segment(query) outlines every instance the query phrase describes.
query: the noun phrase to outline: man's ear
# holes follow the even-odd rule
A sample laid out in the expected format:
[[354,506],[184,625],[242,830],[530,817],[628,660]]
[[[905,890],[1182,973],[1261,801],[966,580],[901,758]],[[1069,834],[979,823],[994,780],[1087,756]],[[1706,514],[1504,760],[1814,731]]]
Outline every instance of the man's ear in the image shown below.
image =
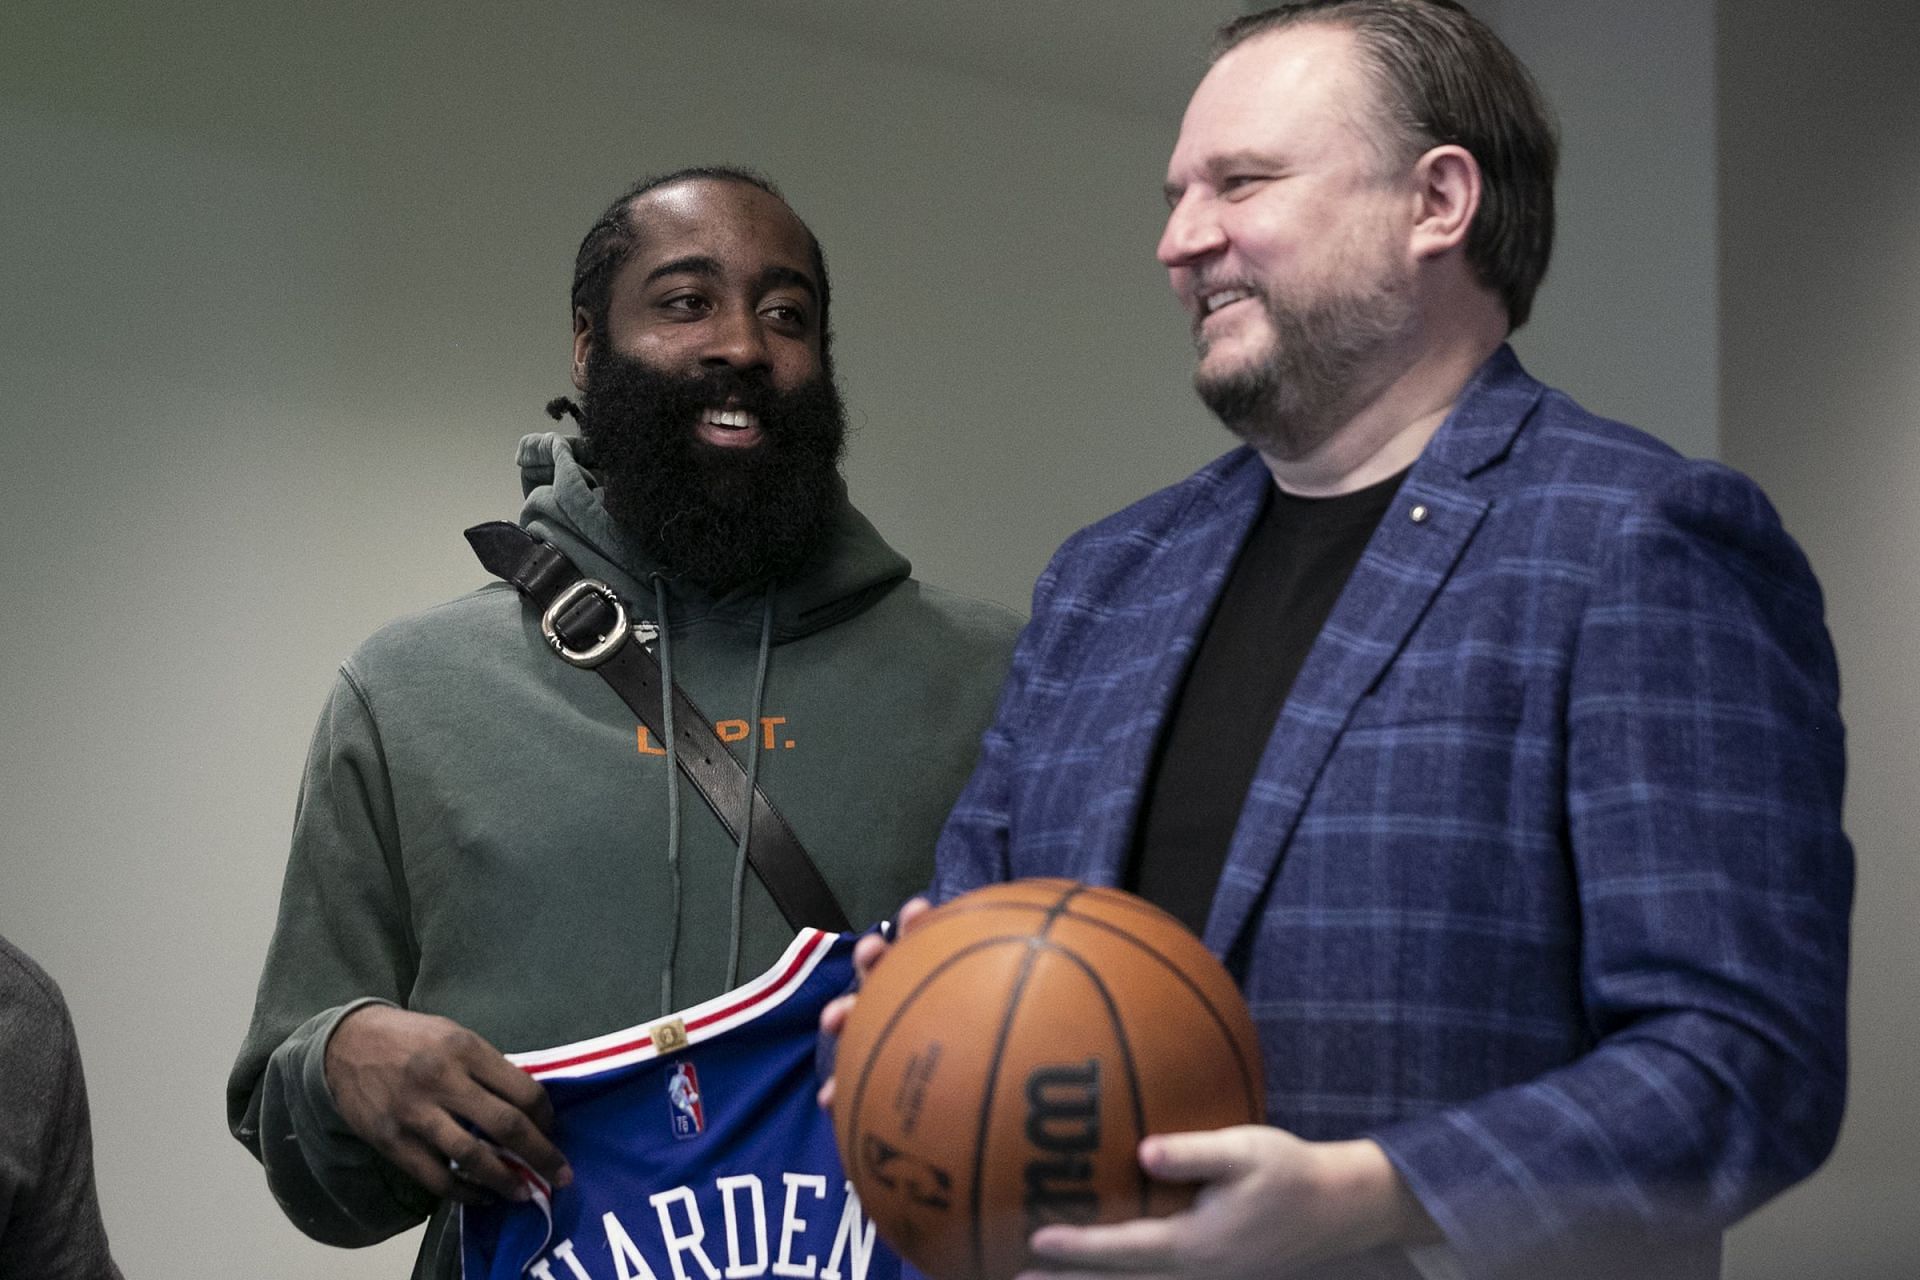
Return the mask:
[[584,308],[576,307],[573,313],[573,349],[571,369],[571,380],[576,390],[585,391],[587,384],[587,369],[596,336],[592,319]]
[[1447,253],[1464,244],[1481,200],[1482,180],[1479,164],[1465,148],[1450,144],[1432,148],[1419,158],[1414,167],[1415,220],[1410,247],[1415,259],[1428,259]]

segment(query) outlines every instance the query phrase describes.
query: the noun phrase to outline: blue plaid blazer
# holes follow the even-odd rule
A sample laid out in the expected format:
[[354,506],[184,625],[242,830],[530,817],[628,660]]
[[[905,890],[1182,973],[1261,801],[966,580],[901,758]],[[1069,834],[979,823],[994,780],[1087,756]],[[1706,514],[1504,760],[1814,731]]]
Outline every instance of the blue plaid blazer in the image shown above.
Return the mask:
[[[1480,370],[1405,480],[1305,663],[1270,737],[1232,840],[1204,937],[1239,979],[1262,1035],[1271,1122],[1315,1140],[1371,1135],[1383,1145],[1470,1275],[1715,1276],[1722,1228],[1816,1166],[1832,1147],[1844,1101],[1847,938],[1853,855],[1839,824],[1844,757],[1835,664],[1810,567],[1750,480],[1589,413],[1530,378],[1505,347]],[[1068,540],[1041,578],[995,724],[937,849],[936,900],[993,881],[1040,874],[1117,884],[1126,864],[1150,758],[1200,632],[1271,478],[1257,455],[1244,448]]]

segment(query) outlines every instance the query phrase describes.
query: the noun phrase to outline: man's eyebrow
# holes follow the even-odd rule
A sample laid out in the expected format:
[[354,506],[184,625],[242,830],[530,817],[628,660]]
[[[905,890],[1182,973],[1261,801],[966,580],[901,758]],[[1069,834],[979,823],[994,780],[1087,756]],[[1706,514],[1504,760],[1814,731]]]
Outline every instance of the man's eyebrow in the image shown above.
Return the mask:
[[[706,255],[696,254],[673,259],[657,266],[647,273],[642,284],[650,284],[665,277],[676,275],[690,275],[706,279],[719,279],[725,274],[721,265],[715,258]],[[763,288],[784,285],[803,288],[817,301],[819,294],[818,286],[810,275],[796,268],[776,265],[767,268],[760,274],[759,285]]]
[[1216,178],[1237,171],[1249,169],[1262,172],[1272,171],[1282,167],[1282,160],[1271,151],[1246,148],[1217,154],[1209,158],[1205,166],[1208,176]]
[[[1249,148],[1212,154],[1199,167],[1204,180],[1217,183],[1224,177],[1233,175],[1237,171],[1251,170],[1262,173],[1274,173],[1284,168],[1280,158],[1272,152]],[[1163,195],[1171,206],[1184,194],[1187,184],[1169,181],[1163,185]]]
[[643,284],[649,284],[668,275],[686,274],[709,278],[718,278],[723,272],[717,260],[705,255],[687,255],[661,264],[650,271],[644,279]]
[[782,285],[804,288],[817,302],[819,295],[819,291],[816,283],[810,275],[795,268],[775,265],[767,268],[761,273],[760,284],[764,287]]

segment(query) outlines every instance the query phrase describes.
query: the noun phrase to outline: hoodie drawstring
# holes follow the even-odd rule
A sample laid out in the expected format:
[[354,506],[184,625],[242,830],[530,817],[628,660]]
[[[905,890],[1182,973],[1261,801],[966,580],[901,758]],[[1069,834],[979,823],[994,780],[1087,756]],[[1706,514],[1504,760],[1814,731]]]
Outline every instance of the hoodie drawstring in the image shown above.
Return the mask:
[[[673,977],[677,956],[682,900],[682,879],[680,871],[680,795],[677,741],[672,695],[674,685],[666,592],[662,578],[656,574],[651,582],[654,588],[662,688],[662,718],[666,749],[665,772],[668,790],[668,864],[671,888],[667,941],[661,979],[661,1016],[674,1012]],[[755,795],[762,734],[759,728],[769,667],[774,606],[773,592],[769,590],[764,599],[754,689],[752,698],[747,769],[747,796]],[[741,825],[733,874],[726,990],[737,987],[743,927],[744,886],[750,846],[751,812]]]
[[679,778],[676,732],[672,693],[675,686],[672,671],[670,631],[664,582],[657,573],[652,579],[655,598],[662,690],[662,715],[666,750],[665,773],[668,796],[668,842],[667,859],[671,886],[666,952],[661,975],[661,1017],[673,1013],[673,975],[676,962],[681,906]]
[[762,733],[760,726],[766,680],[769,667],[774,604],[771,587],[764,597],[761,631],[754,689],[748,723],[750,727],[747,770],[748,819],[741,824],[734,869],[728,965],[724,987],[730,991],[738,984],[745,874],[747,869],[751,829],[751,804],[756,792]]

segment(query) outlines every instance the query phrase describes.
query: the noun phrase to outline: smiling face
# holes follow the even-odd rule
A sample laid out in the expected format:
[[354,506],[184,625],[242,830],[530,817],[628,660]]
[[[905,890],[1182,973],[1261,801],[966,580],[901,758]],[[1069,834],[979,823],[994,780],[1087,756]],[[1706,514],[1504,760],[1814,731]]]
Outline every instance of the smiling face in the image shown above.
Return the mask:
[[[776,394],[793,393],[823,375],[820,285],[812,239],[804,226],[780,198],[743,182],[694,178],[649,191],[633,200],[629,214],[637,231],[635,247],[613,279],[605,316],[599,323],[582,309],[575,316],[574,383],[585,390],[595,346],[604,343],[611,354],[638,360],[656,372],[681,376],[713,375],[717,387],[759,385]],[[753,449],[767,441],[759,416],[737,391],[716,395],[689,426],[704,443],[718,448]]]
[[611,282],[605,316],[598,323],[583,307],[575,313],[574,381],[582,390],[590,469],[601,485],[606,509],[653,566],[716,594],[785,580],[802,570],[830,536],[843,496],[838,467],[845,439],[844,414],[825,361],[818,257],[810,234],[779,198],[745,182],[701,178],[669,183],[633,198],[628,215],[635,243]]
[[1365,73],[1349,28],[1310,22],[1247,41],[1219,59],[1194,93],[1167,173],[1169,220],[1157,251],[1174,291],[1192,318],[1199,355],[1195,387],[1229,426],[1265,450],[1286,456],[1311,448],[1339,425],[1340,416],[1379,379],[1414,326],[1411,160],[1389,155],[1377,117],[1377,91]]

